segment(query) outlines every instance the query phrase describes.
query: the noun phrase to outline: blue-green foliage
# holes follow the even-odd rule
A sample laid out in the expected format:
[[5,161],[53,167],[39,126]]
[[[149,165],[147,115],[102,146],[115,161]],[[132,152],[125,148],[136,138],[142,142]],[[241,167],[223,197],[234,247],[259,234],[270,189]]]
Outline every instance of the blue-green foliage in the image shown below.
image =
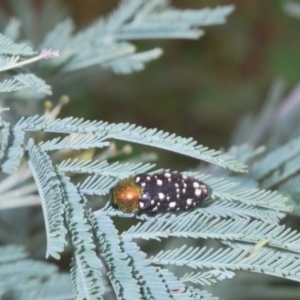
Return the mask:
[[[104,292],[100,271],[104,266],[117,298],[124,299],[150,297],[157,299],[179,298],[192,299],[196,291],[191,287],[186,286],[186,282],[205,284],[232,277],[235,270],[245,270],[265,273],[298,281],[298,254],[300,234],[277,223],[293,208],[286,204],[287,198],[274,191],[268,191],[240,186],[238,175],[232,180],[231,173],[227,172],[227,179],[219,178],[207,169],[211,175],[188,172],[187,174],[205,182],[212,188],[211,199],[205,200],[202,207],[178,214],[163,213],[152,216],[137,216],[119,212],[107,206],[94,216],[86,214],[85,207],[86,200],[83,195],[106,195],[119,179],[149,170],[150,164],[110,164],[106,161],[85,162],[66,160],[55,166],[46,152],[64,148],[85,149],[92,147],[103,147],[112,138],[132,141],[178,152],[197,157],[231,170],[245,171],[244,165],[221,153],[197,145],[192,140],[127,124],[110,124],[99,122],[92,122],[71,118],[49,121],[37,116],[31,118],[21,119],[12,130],[55,132],[68,135],[61,142],[56,138],[35,146],[31,139],[26,147],[26,155],[39,188],[45,216],[48,240],[48,253],[57,258],[65,242],[60,228],[63,215],[70,240],[73,256],[71,272],[74,291],[79,298],[83,298],[88,294],[91,300],[101,298]],[[164,251],[150,259],[139,248],[134,241],[139,239],[159,241],[170,237],[200,239],[218,239],[226,246],[218,250],[202,248],[176,249]],[[209,268],[207,272],[196,273],[192,276],[185,272],[181,278],[155,265],[178,265],[196,269]],[[125,216],[142,220],[127,230],[119,233],[114,226],[111,218]],[[62,172],[77,173],[88,173],[93,175],[76,186],[68,180]],[[244,247],[226,243],[228,240],[254,246]],[[243,175],[245,180],[253,180],[253,174]],[[94,249],[99,252],[104,265],[99,262]],[[263,240],[269,246],[255,248]],[[56,202],[61,209],[48,209]]]
[[14,245],[0,247],[0,276],[1,280],[0,289],[0,295],[1,299],[60,299],[72,299],[72,291],[70,277],[66,275],[59,274],[57,268],[52,264],[47,264],[40,261],[36,261],[26,258],[29,256],[22,247]]
[[[45,222],[47,242],[46,256],[59,259],[67,243],[72,254],[71,278],[59,274],[54,266],[26,259],[26,254],[20,247],[10,246],[0,248],[0,295],[20,299],[51,299],[56,298],[99,299],[115,297],[119,299],[219,299],[198,286],[232,278],[238,270],[260,273],[300,281],[300,233],[278,223],[292,210],[299,215],[299,202],[300,140],[294,131],[288,137],[279,129],[267,137],[279,109],[278,104],[283,87],[282,82],[277,82],[271,91],[266,105],[258,116],[245,118],[235,135],[236,144],[251,140],[251,145],[234,146],[226,153],[210,149],[189,138],[185,138],[155,129],[149,129],[126,123],[117,124],[73,118],[53,119],[42,116],[22,117],[15,125],[1,118],[1,137],[0,163],[2,172],[10,175],[0,185],[1,201],[9,207],[31,205],[38,190]],[[20,40],[21,22],[11,19],[0,38],[0,71],[13,70],[9,78],[0,83],[0,92],[22,91],[22,97],[28,99],[32,96],[28,88],[43,96],[51,92],[50,87],[41,79],[22,67],[45,58],[57,58],[41,62],[40,68],[59,75],[100,64],[103,68],[110,68],[116,73],[126,74],[142,70],[145,64],[161,55],[163,50],[157,48],[136,54],[136,48],[129,40],[156,38],[197,38],[202,35],[204,26],[223,23],[234,8],[229,6],[207,9],[182,11],[171,8],[165,0],[124,0],[109,17],[99,20],[81,32],[75,33],[72,21],[68,19],[56,25],[40,43],[40,55]],[[140,173],[155,172],[153,164],[108,162],[112,140],[120,140],[154,147],[188,156],[208,163],[205,168],[184,173],[206,182],[212,189],[211,199],[206,199],[201,207],[181,213],[161,213],[153,215],[126,214],[110,207],[108,193],[118,180]],[[106,149],[106,157],[88,161],[63,157],[66,150]],[[88,209],[86,195],[92,195],[108,202],[103,208],[95,212]],[[42,142],[25,139],[25,133],[38,133],[42,136],[47,132],[61,135]],[[149,255],[141,247],[155,241],[160,247],[162,239],[166,241],[166,250],[151,249]],[[122,222],[125,218],[135,221],[127,228],[117,228],[114,223],[116,219]],[[222,246],[215,249],[202,244],[208,239],[218,241]],[[15,7],[25,9],[25,3],[12,1]],[[60,57],[56,52],[45,51],[46,48],[60,50]],[[265,140],[267,147],[258,147]],[[283,135],[286,140],[280,144]],[[23,163],[25,157],[29,166]],[[77,184],[72,182],[75,175]]]
[[63,217],[65,209],[65,205],[63,201],[62,185],[57,175],[49,157],[46,152],[34,145],[33,140],[30,140],[27,146],[28,150],[28,162],[39,191],[41,198],[46,228],[47,240],[47,248],[46,257],[51,256],[57,259],[60,258],[59,252],[62,252],[65,244],[66,244],[65,236],[67,231],[64,225]]
[[[141,0],[122,0],[118,8],[110,16],[100,19],[82,31],[74,33],[75,27],[70,19],[66,19],[56,24],[50,32],[44,32],[45,36],[39,43],[40,55],[32,47],[24,43],[18,43],[20,32],[20,22],[15,19],[11,19],[5,30],[6,35],[0,35],[0,71],[14,69],[14,74],[11,79],[5,79],[0,85],[0,92],[10,92],[26,89],[26,93],[18,94],[18,96],[27,99],[37,98],[41,99],[46,94],[52,94],[51,87],[38,77],[23,67],[39,60],[44,60],[39,63],[47,73],[54,69],[57,75],[80,70],[100,64],[103,68],[109,68],[118,74],[128,74],[145,69],[145,64],[160,57],[163,52],[161,48],[156,48],[136,53],[136,48],[130,41],[144,39],[172,38],[197,39],[204,33],[202,27],[224,23],[227,17],[235,8],[231,5],[217,7],[213,9],[186,10],[182,11],[171,8],[165,0],[153,0],[149,1]],[[25,12],[29,15],[33,13],[24,5],[20,10],[20,3],[12,1],[13,8],[19,12]],[[61,9],[52,4],[52,15],[61,16]],[[44,16],[45,22],[49,22],[46,16],[51,14],[45,9]],[[45,49],[55,49],[56,51],[50,51]],[[26,57],[36,55],[30,59]],[[28,92],[28,88],[35,92]],[[63,82],[67,76],[62,77]],[[25,28],[29,31],[33,28]]]

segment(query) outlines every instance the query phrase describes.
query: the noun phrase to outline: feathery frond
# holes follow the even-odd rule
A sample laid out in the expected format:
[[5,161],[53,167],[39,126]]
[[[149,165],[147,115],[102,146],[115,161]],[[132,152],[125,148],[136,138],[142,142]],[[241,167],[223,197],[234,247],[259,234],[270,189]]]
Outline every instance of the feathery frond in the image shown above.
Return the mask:
[[101,137],[99,137],[95,135],[72,134],[61,140],[61,138],[57,138],[43,142],[40,143],[39,146],[46,151],[51,151],[63,149],[70,149],[79,150],[93,148],[102,148],[109,145],[109,142],[103,142]]
[[2,165],[3,161],[5,158],[6,153],[9,145],[10,129],[10,125],[9,123],[4,121],[1,118],[1,141],[0,154],[1,168],[2,170]]
[[59,49],[61,55],[57,59],[53,60],[48,60],[47,62],[43,61],[43,63],[50,67],[55,68],[53,67],[58,67],[67,62],[76,52],[76,48],[70,47],[71,43],[71,36],[74,29],[74,25],[71,19],[67,19],[59,23],[49,32],[48,32],[39,48],[40,50],[45,49]]
[[183,247],[172,250],[162,251],[150,259],[152,263],[160,265],[176,265],[180,266],[184,265],[194,269],[211,268],[225,270],[245,270],[255,272],[263,273],[275,276],[289,278],[300,282],[300,274],[299,257],[289,254],[284,254],[279,252],[262,250],[251,256],[248,251],[240,249],[220,249],[216,251],[211,250],[206,250],[206,247],[200,249],[199,247],[195,248],[191,247],[186,250],[186,246],[181,246]]
[[6,245],[8,246],[4,246],[0,247],[0,264],[6,263],[6,262],[18,260],[27,257],[27,254],[22,247],[14,245]]
[[54,274],[46,280],[35,282],[31,284],[27,283],[16,293],[19,300],[36,299],[50,300],[55,299],[70,299],[74,296],[71,287],[70,276],[66,274]]
[[188,286],[187,291],[190,292],[193,299],[202,300],[219,300],[219,298],[217,297],[211,296],[213,295],[204,290],[200,290],[195,288],[189,287]]
[[141,10],[141,13],[136,15],[133,21],[119,28],[114,32],[109,30],[110,38],[120,40],[127,39],[132,40],[136,39],[163,38],[174,38],[195,39],[200,37],[204,32],[200,29],[195,29],[199,27],[224,23],[227,16],[233,11],[234,7],[230,6],[217,7],[214,9],[209,9],[209,8],[197,10],[176,10],[165,6],[164,9],[159,9],[161,5],[161,1],[159,2],[154,0],[149,3],[144,10]]
[[122,58],[112,60],[112,61],[104,63],[101,65],[105,68],[110,68],[117,74],[131,74],[131,73],[143,70],[145,67],[145,63],[149,62],[160,57],[163,53],[163,52],[160,48],[156,48],[151,50],[137,53],[122,57]]
[[4,126],[2,143],[3,149],[1,149],[1,169],[4,173],[11,174],[15,171],[20,164],[20,161],[24,154],[24,142],[25,132],[17,128],[12,130],[8,130],[7,124]]
[[33,139],[30,139],[27,147],[28,163],[31,169],[33,176],[38,187],[39,193],[41,200],[44,216],[47,238],[47,249],[46,258],[50,255],[56,259],[60,258],[59,252],[62,252],[66,242],[65,237],[66,233],[66,229],[64,225],[63,215],[65,208],[62,200],[61,187],[61,182],[57,176],[48,155],[39,147],[34,145]]
[[90,176],[81,184],[77,187],[80,192],[84,194],[93,195],[99,195],[99,196],[103,195],[108,194],[110,189],[116,184],[117,180],[112,178],[109,178],[105,176],[101,176],[95,175],[94,176]]
[[[173,274],[168,271],[156,267],[150,266],[145,254],[139,250],[138,246],[129,238],[123,238],[120,243],[117,232],[112,223],[111,219],[102,212],[97,212],[95,215],[96,234],[98,239],[98,246],[101,250],[102,256],[109,270],[115,269],[123,272],[121,273],[117,272],[112,273],[108,273],[116,293],[118,299],[130,299],[127,297],[135,297],[134,299],[148,298],[151,297],[155,299],[184,299],[193,299],[189,291],[185,291],[184,286]],[[176,291],[183,289],[183,293],[179,293],[177,298]],[[119,277],[122,274],[123,278]]]
[[107,62],[108,61],[119,58],[120,57],[129,55],[135,52],[135,48],[132,44],[123,42],[121,43],[116,43],[104,44],[100,47],[94,46],[92,49],[88,44],[84,44],[87,45],[77,53],[77,55],[72,58],[62,69],[64,72],[68,72],[78,70]]
[[[8,70],[14,68],[14,67],[19,60],[20,60],[20,56],[0,56],[0,71],[3,71]],[[3,83],[9,80],[5,80],[2,84],[3,85],[5,84]]]
[[25,86],[18,81],[19,80],[13,79],[7,79],[0,83],[0,91],[1,93],[17,91],[23,89]]
[[84,121],[83,119],[72,118],[58,119],[54,121],[48,121],[38,116],[20,120],[16,126],[17,127],[21,126],[23,130],[37,130],[64,133],[84,133],[95,134],[104,141],[112,138],[151,146],[171,151],[182,154],[212,163],[227,169],[238,172],[246,172],[246,166],[243,164],[236,161],[232,158],[223,154],[219,151],[211,150],[201,145],[197,145],[197,142],[190,138],[185,138],[154,129],[148,129],[128,123],[112,124],[97,122]]
[[154,167],[156,165],[147,163],[147,164],[138,163],[134,164],[128,163],[120,164],[122,163],[117,162],[110,164],[105,160],[100,162],[98,160],[94,161],[88,160],[90,161],[80,161],[68,159],[69,160],[62,161],[57,167],[60,171],[65,172],[79,173],[96,174],[104,176],[108,176],[117,177],[121,179],[124,178],[129,177],[135,174],[141,173],[145,173]]
[[278,169],[274,171],[261,182],[261,186],[264,188],[272,188],[277,185],[283,182],[290,177],[290,176],[295,175],[299,172],[300,168],[300,154],[299,154],[288,161]]
[[2,34],[0,34],[0,54],[12,55],[16,55],[29,56],[34,54],[37,53],[33,51],[32,47],[29,46],[23,43],[21,44],[14,43],[12,40]]
[[230,278],[229,279],[235,276],[235,273],[231,271],[225,270],[209,270],[211,271],[204,272],[200,272],[196,273],[192,272],[191,273],[187,273],[181,278],[179,279],[183,282],[191,282],[196,284],[207,285],[211,285],[212,283],[216,283],[217,281],[221,281],[225,279]]
[[212,189],[212,193],[211,197],[214,199],[226,200],[231,201],[236,201],[252,206],[256,206],[275,210],[279,210],[284,212],[288,212],[292,210],[292,207],[286,204],[288,199],[274,191],[263,190],[257,189],[252,189],[242,188],[238,189],[234,188],[239,184],[236,182],[234,182],[220,178],[211,178],[207,176],[203,175],[197,175],[194,173],[185,172],[183,173],[192,176],[204,182],[209,185]]
[[28,87],[29,87],[33,90],[38,93],[49,95],[53,94],[52,93],[51,88],[49,85],[47,85],[45,81],[35,75],[31,73],[19,73],[13,77],[25,86]]
[[57,63],[64,67],[61,69],[65,72],[77,70],[98,64],[106,68],[109,67],[116,73],[127,74],[144,69],[145,63],[158,58],[162,52],[159,48],[135,54],[135,46],[128,42],[127,40],[167,38],[174,38],[195,39],[203,35],[203,30],[199,29],[198,27],[224,23],[227,17],[233,10],[233,6],[222,6],[211,9],[189,10],[176,10],[168,6],[166,1],[162,0],[159,1],[155,0],[146,1],[142,0],[127,0],[121,2],[118,8],[114,11],[106,18],[99,19],[86,29],[72,36],[73,26],[70,20],[65,21],[57,25],[46,37],[41,47],[59,49],[61,53],[61,58],[55,62],[50,62],[50,66],[54,67]]
[[227,220],[202,216],[196,211],[183,213],[177,216],[174,215],[160,218],[156,220],[149,220],[143,223],[139,223],[121,234],[125,237],[144,239],[154,239],[159,240],[162,238],[167,238],[172,236],[188,238],[211,238],[223,240],[232,240],[256,243],[263,239],[270,239],[269,245],[273,247],[291,250],[289,251],[299,252],[300,235],[297,231],[293,231],[289,228],[275,224],[270,224],[260,221],[251,221],[246,219],[234,220],[229,219]]
[[9,245],[0,247],[0,282],[1,280],[0,289],[0,297],[4,299],[9,299],[13,298],[22,299],[36,299],[40,298],[45,299],[66,299],[72,297],[70,280],[69,276],[57,273],[57,268],[53,265],[38,261],[27,259],[27,254],[22,247],[14,245]]
[[63,192],[63,196],[66,209],[65,210],[65,220],[70,236],[73,253],[72,271],[71,269],[73,288],[77,298],[80,299],[101,299],[104,292],[104,287],[102,281],[102,277],[99,269],[102,267],[101,261],[97,256],[95,252],[95,246],[93,242],[92,230],[91,226],[87,221],[84,209],[86,200],[78,193],[77,189],[66,176],[59,172],[58,173],[59,179],[61,183]]
[[[129,257],[132,263],[134,270],[134,274],[138,274],[138,281],[141,286],[142,290],[142,294],[148,298],[159,299],[157,300],[172,299],[173,297],[173,293],[179,290],[184,289],[184,286],[172,273],[150,265],[149,260],[145,258],[146,254],[142,252],[136,244],[132,242],[130,238],[123,238],[122,240],[123,244],[122,247]],[[182,296],[186,299],[193,299],[186,289],[180,296]]]
[[142,299],[139,286],[137,280],[133,275],[133,268],[130,263],[130,260],[127,255],[122,249],[117,230],[113,225],[112,221],[104,214],[98,211],[93,218],[92,216],[92,222],[96,239],[97,247],[106,266],[107,270],[107,274],[114,290],[117,299]]
[[214,200],[212,201],[206,201],[205,207],[201,208],[197,208],[197,211],[205,216],[211,216],[223,218],[242,219],[257,219],[263,221],[267,223],[273,223],[278,224],[280,220],[284,218],[286,214],[275,210],[267,209],[260,207],[252,206],[242,203],[233,202],[224,200]]
[[285,163],[289,161],[300,153],[300,139],[299,137],[292,140],[288,143],[274,150],[257,162],[255,162],[251,168],[250,173],[256,180],[261,180],[267,175],[278,168]]

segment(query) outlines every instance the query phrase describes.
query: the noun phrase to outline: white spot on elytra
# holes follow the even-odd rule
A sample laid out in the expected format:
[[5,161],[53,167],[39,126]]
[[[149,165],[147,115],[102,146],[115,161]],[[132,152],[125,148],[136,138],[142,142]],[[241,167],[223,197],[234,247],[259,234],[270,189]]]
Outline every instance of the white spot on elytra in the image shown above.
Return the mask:
[[148,197],[146,196],[148,195],[144,194],[143,193],[142,198],[146,199]]
[[144,183],[143,181],[141,184],[142,187],[145,187],[146,185],[145,181]]
[[179,186],[179,184],[177,183],[175,183],[175,187],[178,188]]
[[186,206],[185,205],[185,209],[188,209],[190,207]]
[[157,206],[160,206],[161,203],[159,202],[157,202]]
[[170,197],[168,195],[167,198],[168,202],[170,199]]
[[201,190],[200,189],[196,189],[195,192],[195,194],[198,198],[201,194]]
[[168,182],[171,182],[172,181],[171,178],[168,178]]
[[159,179],[156,181],[157,185],[161,186],[163,184],[162,180]]
[[187,199],[186,203],[187,203],[188,206],[193,204],[191,203],[193,202],[192,199]]
[[152,210],[152,211],[156,211],[158,208],[156,205]]
[[178,200],[180,197],[180,195],[178,194],[176,196]]
[[176,208],[177,211],[181,210],[180,209],[180,207]]
[[137,183],[141,180],[140,179],[139,175],[136,179],[136,183]]
[[197,203],[195,202],[194,201],[193,206],[196,206]]
[[151,200],[151,205],[154,205],[155,201],[153,200]]
[[179,187],[177,190],[176,188],[176,192],[179,193],[180,191]]
[[194,188],[199,188],[200,186],[198,182],[194,182],[193,185]]
[[184,189],[186,188],[182,189],[182,193],[185,194],[186,193],[186,189]]
[[176,207],[176,202],[170,202],[169,205],[170,208],[172,208]]
[[144,203],[143,202],[139,202],[140,209],[141,208],[145,207],[144,206]]
[[182,175],[182,178],[186,180],[188,177],[186,175]]
[[168,178],[172,176],[171,175],[170,173],[164,173],[164,176]]
[[166,196],[162,193],[158,193],[158,196],[160,200],[163,200],[165,197]]
[[186,189],[187,185],[186,182],[185,184],[184,182],[183,185]]
[[148,175],[146,178],[147,181],[150,181],[151,179],[150,175],[149,177]]

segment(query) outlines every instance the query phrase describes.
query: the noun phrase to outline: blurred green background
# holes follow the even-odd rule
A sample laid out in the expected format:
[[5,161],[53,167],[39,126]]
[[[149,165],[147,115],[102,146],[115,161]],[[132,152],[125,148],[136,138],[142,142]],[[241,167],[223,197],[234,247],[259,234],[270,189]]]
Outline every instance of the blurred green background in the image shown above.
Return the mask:
[[[198,40],[156,40],[133,42],[141,51],[159,46],[164,50],[164,55],[159,59],[148,64],[145,70],[131,75],[115,75],[105,70],[105,75],[94,82],[91,89],[82,90],[76,99],[72,98],[72,102],[63,112],[64,117],[71,115],[92,119],[104,120],[110,122],[129,122],[152,128],[157,128],[187,137],[193,136],[200,143],[217,149],[228,147],[230,134],[237,124],[240,117],[249,112],[257,112],[263,103],[272,82],[279,77],[286,80],[288,88],[292,88],[300,79],[300,21],[285,14],[282,8],[283,1],[266,0],[222,1],[179,0],[171,2],[175,7],[185,9],[196,9],[234,3],[237,9],[229,16],[227,24],[217,26],[207,27],[205,35]],[[106,15],[117,6],[118,1],[108,1],[90,0],[83,2],[79,0],[64,0],[63,3],[69,7],[71,16],[79,28],[83,28],[99,17]],[[164,155],[163,151],[159,153],[164,167],[171,166],[179,170],[194,166],[195,161],[175,155]]]

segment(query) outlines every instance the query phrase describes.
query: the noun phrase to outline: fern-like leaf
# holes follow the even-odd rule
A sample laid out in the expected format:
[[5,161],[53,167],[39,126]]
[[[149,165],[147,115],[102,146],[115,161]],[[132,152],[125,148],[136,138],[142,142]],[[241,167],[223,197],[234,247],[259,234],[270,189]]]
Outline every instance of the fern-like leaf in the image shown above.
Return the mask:
[[279,226],[276,224],[270,224],[260,221],[252,221],[243,219],[239,220],[221,220],[218,218],[205,217],[200,215],[197,211],[183,213],[177,216],[163,216],[158,219],[150,220],[143,223],[139,223],[121,234],[125,237],[144,239],[154,239],[158,240],[172,236],[189,238],[211,238],[223,240],[229,240],[242,241],[252,243],[257,243],[264,239],[270,239],[269,245],[273,247],[291,250],[289,251],[300,252],[299,243],[300,233],[284,226]]
[[165,6],[163,10],[157,11],[154,10],[162,4],[156,1],[150,1],[152,5],[148,5],[146,14],[146,9],[141,11],[141,13],[136,15],[135,19],[112,33],[110,32],[114,39],[120,40],[127,39],[132,40],[136,39],[167,38],[182,38],[195,39],[200,37],[204,32],[197,27],[219,24],[224,22],[226,18],[233,10],[234,6],[228,6],[218,7],[214,9],[210,9],[208,8],[200,10],[184,10],[184,11],[166,8]]
[[2,34],[0,34],[0,52],[1,54],[12,55],[16,55],[29,56],[35,54],[35,53],[31,47],[25,44],[19,44],[15,43],[10,39]]
[[148,62],[158,58],[162,55],[163,51],[159,48],[158,48],[151,50],[133,54],[104,63],[101,65],[105,68],[110,68],[117,74],[131,74],[131,73],[143,70],[145,68],[145,64]]
[[24,144],[25,132],[19,128],[16,128],[12,130],[8,131],[8,127],[5,126],[3,132],[2,130],[3,136],[2,145],[5,147],[1,151],[1,169],[4,173],[11,174],[15,171],[20,164],[20,161],[24,154]]
[[104,292],[104,288],[100,271],[99,270],[102,266],[101,262],[95,252],[93,241],[93,237],[91,233],[92,227],[87,221],[84,208],[86,200],[79,194],[77,189],[66,176],[59,172],[59,179],[62,185],[65,207],[66,205],[65,221],[69,230],[74,258],[73,256],[72,271],[71,269],[73,286],[77,299],[101,299]]
[[103,195],[108,194],[111,188],[116,184],[117,180],[112,178],[107,178],[109,177],[94,175],[96,176],[91,176],[86,179],[83,183],[78,186],[78,189],[81,193],[91,195],[96,195],[100,196]]
[[[141,252],[135,243],[132,243],[130,238],[124,238],[122,247],[124,252],[126,253],[133,265],[134,272],[133,274],[138,281],[142,289],[142,295],[147,298],[151,298],[161,300],[168,299],[172,299],[167,283],[165,283],[159,275],[159,269],[152,266],[149,266],[149,262],[145,259],[146,255],[145,253]],[[183,285],[179,283],[176,289],[180,289]]]
[[13,77],[25,86],[28,87],[29,87],[36,92],[42,94],[50,95],[52,94],[51,87],[48,85],[47,85],[45,81],[35,75],[31,73],[19,73]]
[[38,261],[27,259],[27,254],[22,247],[14,245],[8,245],[0,247],[0,297],[2,299],[49,299],[67,299],[72,298],[71,289],[70,276],[57,273],[57,266]]
[[7,79],[0,83],[0,92],[3,93],[8,92],[12,92],[20,90],[24,88],[25,86],[18,81],[19,80],[13,79]]
[[261,181],[261,186],[264,188],[268,188],[268,189],[272,188],[277,185],[278,185],[283,182],[290,177],[297,174],[299,172],[300,168],[300,154],[297,155],[289,160],[278,169],[274,171]]
[[237,189],[236,187],[239,183],[226,180],[219,178],[212,178],[208,176],[187,172],[183,172],[202,181],[203,181],[211,187],[212,193],[211,197],[214,199],[226,200],[231,201],[237,201],[246,204],[250,206],[254,206],[283,211],[284,212],[288,212],[292,210],[292,207],[286,204],[287,198],[274,191],[263,190],[257,189],[251,189],[243,188]]
[[107,274],[114,290],[115,294],[118,299],[142,299],[139,286],[137,280],[133,275],[133,268],[130,263],[130,260],[127,255],[122,249],[118,233],[111,220],[104,213],[98,212],[92,217],[92,221],[96,239],[97,246],[104,262],[107,267]]
[[273,171],[277,169],[283,164],[291,160],[295,156],[300,154],[300,137],[294,139],[286,144],[272,151],[252,166],[249,175],[254,177],[256,180],[260,180],[267,175]]
[[23,248],[19,246],[13,245],[6,245],[8,246],[4,246],[0,247],[0,264],[2,264],[11,261],[15,261],[21,259],[25,259],[23,258],[27,257],[27,254]]
[[79,161],[70,159],[61,162],[57,167],[60,171],[65,172],[80,173],[95,174],[105,176],[110,176],[114,177],[123,178],[129,177],[135,174],[141,173],[145,173],[154,167],[156,165],[147,163],[147,164],[138,163],[134,164],[128,163],[122,164],[117,162],[110,164],[106,161]]
[[196,284],[205,285],[211,285],[212,283],[216,283],[217,281],[221,281],[228,278],[232,278],[236,274],[234,272],[226,270],[209,270],[211,271],[195,273],[194,272],[185,274],[180,280],[183,282],[191,282]]
[[280,220],[284,218],[287,215],[284,213],[282,213],[275,210],[266,209],[261,207],[252,206],[242,203],[233,202],[224,200],[215,200],[211,201],[206,201],[204,208],[198,208],[197,211],[205,216],[211,216],[223,218],[242,219],[251,219],[249,218],[261,220],[267,223],[271,223],[278,224]]
[[20,126],[25,130],[39,130],[64,133],[91,133],[95,134],[103,140],[116,139],[128,141],[160,148],[182,154],[212,163],[227,169],[238,172],[246,172],[246,166],[243,164],[236,161],[227,155],[223,155],[220,151],[211,150],[201,145],[197,145],[197,142],[190,138],[184,138],[165,132],[154,129],[148,129],[138,126],[120,123],[121,124],[109,124],[101,122],[95,122],[85,121],[82,119],[70,118],[60,119],[53,121],[47,121],[36,116],[25,119],[21,119],[16,126]]
[[99,64],[101,64],[114,59],[132,54],[135,50],[135,48],[132,44],[124,42],[120,43],[103,44],[100,48],[99,45],[94,45],[91,47],[86,44],[86,47],[77,52],[77,55],[72,58],[62,69],[64,72],[68,72],[78,70]]
[[59,252],[62,252],[67,240],[65,240],[66,230],[63,220],[64,207],[61,190],[61,184],[56,174],[49,156],[40,148],[34,145],[33,139],[30,139],[27,147],[28,163],[31,169],[34,178],[37,185],[40,196],[43,210],[47,237],[47,247],[46,258],[50,255],[56,259],[60,258]]
[[101,148],[109,145],[109,142],[103,142],[101,138],[97,136],[90,134],[92,135],[72,134],[74,135],[70,135],[63,139],[57,138],[44,142],[42,142],[38,145],[46,151],[51,151],[70,148],[70,149],[79,150],[93,148]]
[[37,283],[37,282],[30,284],[30,282],[24,285],[16,294],[18,300],[39,299],[47,300],[60,299],[72,299],[73,295],[71,287],[70,277],[66,274],[58,274],[56,275],[52,275],[48,280],[42,280]]
[[195,248],[189,248],[185,250],[186,246],[181,246],[183,247],[172,250],[162,251],[150,259],[155,264],[186,266],[196,269],[208,268],[234,270],[245,270],[259,273],[263,273],[275,276],[289,278],[296,281],[300,281],[299,268],[299,257],[288,254],[267,250],[261,250],[252,255],[249,252],[242,249],[220,249],[216,251],[212,249],[208,250],[205,247],[201,249],[199,247]]

